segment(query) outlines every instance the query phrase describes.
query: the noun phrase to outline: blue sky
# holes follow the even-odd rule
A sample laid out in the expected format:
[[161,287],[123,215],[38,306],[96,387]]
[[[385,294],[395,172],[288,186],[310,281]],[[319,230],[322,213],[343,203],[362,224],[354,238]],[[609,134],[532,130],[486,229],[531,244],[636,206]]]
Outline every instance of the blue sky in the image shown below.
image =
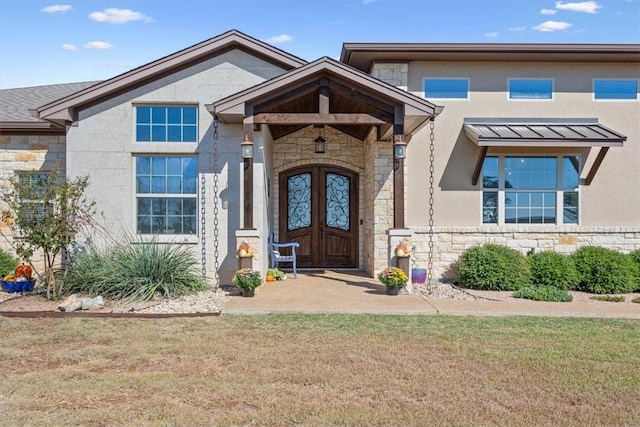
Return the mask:
[[0,0],[0,88],[5,88],[106,79],[232,29],[236,29],[307,60],[313,60],[322,56],[339,57],[343,42],[462,42],[611,43],[640,43],[640,0],[557,1],[553,0],[148,0],[144,1],[108,0],[45,1],[33,0]]

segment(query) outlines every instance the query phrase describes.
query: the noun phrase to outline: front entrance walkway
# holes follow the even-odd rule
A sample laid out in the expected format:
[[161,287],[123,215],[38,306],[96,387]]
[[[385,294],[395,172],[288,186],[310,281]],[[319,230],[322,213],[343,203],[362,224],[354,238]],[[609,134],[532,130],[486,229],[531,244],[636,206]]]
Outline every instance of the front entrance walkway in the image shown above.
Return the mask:
[[365,276],[362,272],[352,271],[323,271],[299,273],[297,278],[293,278],[291,273],[286,274],[290,277],[284,281],[268,282],[257,289],[256,296],[252,298],[234,297],[225,304],[223,312],[227,314],[270,313],[277,312],[316,313],[368,313],[391,314],[436,314],[437,310],[424,299],[415,294],[392,296],[386,295],[386,288],[378,280]]

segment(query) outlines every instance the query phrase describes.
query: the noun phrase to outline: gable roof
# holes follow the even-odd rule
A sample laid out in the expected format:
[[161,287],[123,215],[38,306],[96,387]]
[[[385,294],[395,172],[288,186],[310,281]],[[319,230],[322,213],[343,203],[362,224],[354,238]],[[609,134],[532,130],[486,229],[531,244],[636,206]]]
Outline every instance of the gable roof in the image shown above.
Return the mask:
[[247,51],[269,62],[282,67],[286,70],[298,67],[307,63],[306,61],[235,30],[231,30],[222,34],[112,78],[90,87],[37,108],[38,117],[45,120],[60,124],[68,124],[75,120],[75,110],[79,107],[96,103],[159,78],[173,72],[180,70],[234,48]]
[[640,44],[566,44],[544,43],[343,43],[340,61],[366,72],[370,71],[375,62],[439,61],[495,61],[516,62],[520,61],[553,62],[640,62]]
[[42,121],[29,112],[40,105],[46,104],[97,84],[99,81],[70,83],[6,89],[0,90],[0,132],[6,133],[11,131],[15,132],[20,131],[44,131],[54,129],[63,129],[58,126]]
[[[247,116],[262,113],[274,115],[264,123],[286,126],[289,119],[292,125],[305,126],[320,121],[325,124],[339,126],[376,125],[382,121],[393,124],[395,111],[400,112],[407,136],[416,131],[430,118],[440,114],[442,108],[418,96],[389,84],[347,65],[327,57],[323,57],[317,60],[205,106],[209,112],[227,123],[242,123]],[[318,92],[321,86],[325,86],[327,91],[332,91],[330,104],[337,98],[341,104],[333,111],[320,112],[318,106]],[[353,122],[355,116],[346,117],[351,111],[367,123]],[[392,134],[386,131],[385,139],[390,138]],[[252,117],[253,123],[260,123]],[[277,132],[282,135],[288,132]]]

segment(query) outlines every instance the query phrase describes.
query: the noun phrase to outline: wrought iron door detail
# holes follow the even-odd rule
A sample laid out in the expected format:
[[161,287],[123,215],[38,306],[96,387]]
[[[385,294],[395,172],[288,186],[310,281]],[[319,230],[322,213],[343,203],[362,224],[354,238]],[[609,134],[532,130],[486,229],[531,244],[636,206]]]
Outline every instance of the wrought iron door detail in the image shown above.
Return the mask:
[[331,173],[326,173],[326,225],[331,227],[349,231],[350,225],[350,181],[348,177],[339,174]]
[[288,202],[288,230],[290,231],[311,226],[311,173],[303,173],[289,177],[287,186]]

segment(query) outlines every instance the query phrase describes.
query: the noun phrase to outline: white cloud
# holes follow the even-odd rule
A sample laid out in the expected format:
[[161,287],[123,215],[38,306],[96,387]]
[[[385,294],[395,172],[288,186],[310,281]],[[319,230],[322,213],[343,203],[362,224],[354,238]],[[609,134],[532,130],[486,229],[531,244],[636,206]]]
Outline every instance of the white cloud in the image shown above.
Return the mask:
[[140,12],[133,11],[129,9],[107,8],[106,9],[89,14],[89,18],[95,21],[116,24],[121,24],[133,21],[153,22],[153,20]]
[[78,47],[72,44],[69,44],[65,43],[60,46],[62,50],[71,51],[78,50]]
[[44,8],[40,10],[42,12],[49,13],[66,12],[72,9],[72,5],[52,5]]
[[268,40],[267,38],[267,42],[271,44],[277,44],[289,42],[293,40],[294,39],[290,36],[286,34],[280,34],[282,35],[277,35],[269,38]]
[[100,50],[109,49],[113,47],[114,46],[110,43],[102,41],[93,41],[86,43],[83,48],[90,49],[95,49]]
[[509,30],[512,31],[525,31],[527,28],[527,26],[522,26],[520,27],[510,27]]
[[557,11],[552,9],[547,9],[545,8],[541,10],[540,13],[544,15],[553,15],[557,13]]
[[550,32],[559,31],[567,29],[573,25],[567,22],[551,21],[545,21],[539,25],[532,28],[541,32]]
[[488,32],[490,33],[485,33],[485,37],[492,38],[496,38],[498,35],[498,33],[496,32]]
[[575,12],[591,13],[596,14],[598,9],[603,8],[595,1],[589,1],[570,3],[565,3],[561,1],[557,1],[555,4],[557,9],[562,10],[567,10]]

